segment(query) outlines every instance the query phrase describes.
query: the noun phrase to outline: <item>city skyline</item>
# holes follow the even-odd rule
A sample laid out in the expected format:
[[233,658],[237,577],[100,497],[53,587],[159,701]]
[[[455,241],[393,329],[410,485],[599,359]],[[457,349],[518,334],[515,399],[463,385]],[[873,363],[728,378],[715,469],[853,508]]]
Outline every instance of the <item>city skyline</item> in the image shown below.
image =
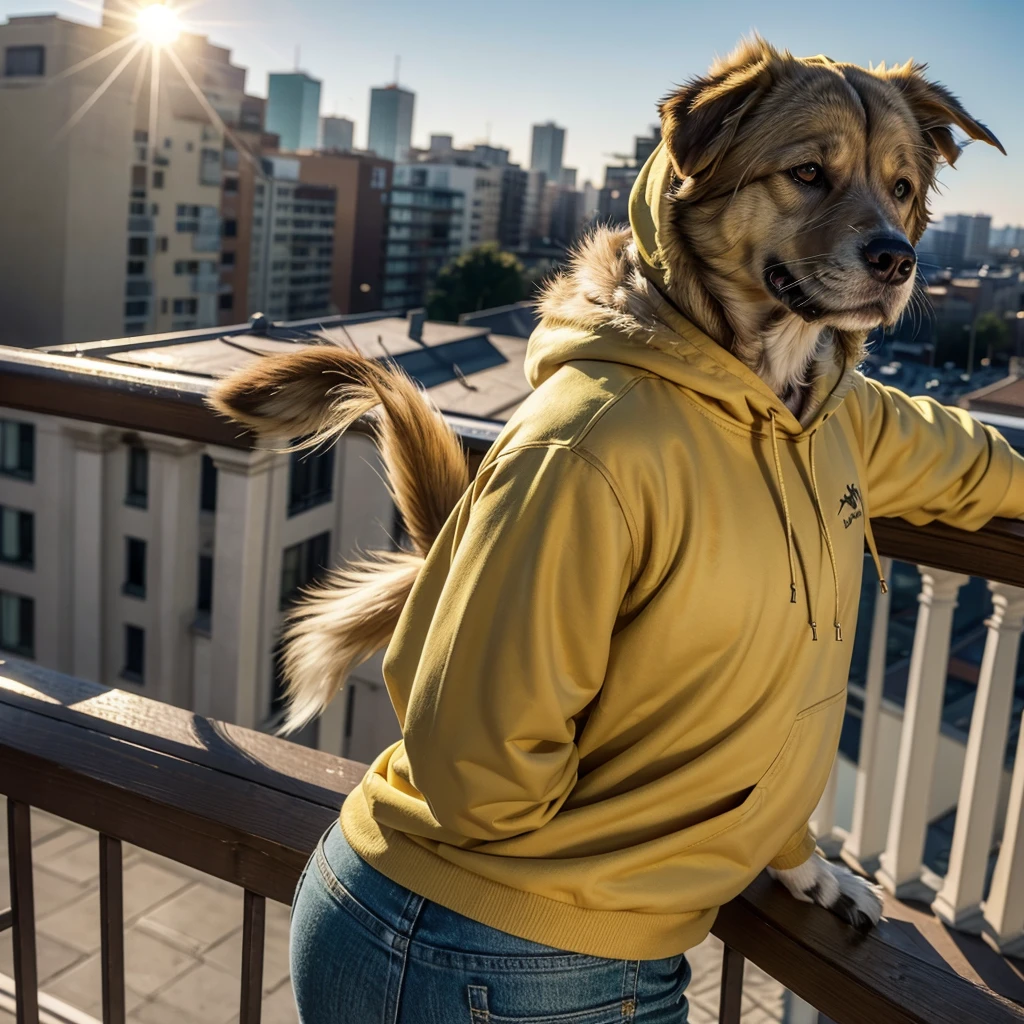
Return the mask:
[[[763,5],[741,2],[712,7],[638,0],[628,19],[632,31],[624,33],[621,9],[603,2],[543,5],[543,32],[525,3],[517,20],[502,18],[499,7],[441,0],[427,8],[408,2],[338,7],[323,0],[303,0],[284,6],[264,0],[197,0],[184,14],[189,27],[232,49],[236,61],[250,69],[250,91],[266,95],[268,73],[293,69],[298,46],[301,67],[323,81],[322,115],[342,115],[356,121],[355,146],[366,146],[370,89],[393,81],[396,54],[401,56],[400,83],[417,94],[413,145],[426,146],[429,133],[452,133],[458,146],[487,141],[510,148],[515,162],[529,165],[531,126],[551,120],[566,128],[564,165],[579,168],[578,182],[603,183],[603,170],[656,120],[656,102],[673,84],[705,71],[715,54],[729,51],[741,36],[757,28],[772,42],[800,54],[825,52],[835,59],[858,62],[928,60],[932,73],[1000,137],[1010,156],[976,145],[955,170],[943,171],[944,193],[934,196],[935,215],[956,212],[990,212],[996,225],[1024,222],[1024,126],[1020,99],[1005,90],[1005,68],[1014,66],[1016,43],[1024,31],[1024,4],[997,0],[972,8],[968,19],[951,0],[899,4],[863,3],[854,12],[817,6],[812,19],[797,8],[766,10]],[[49,12],[86,23],[99,23],[99,0],[0,0],[0,16]],[[613,73],[613,63],[629,73]]]

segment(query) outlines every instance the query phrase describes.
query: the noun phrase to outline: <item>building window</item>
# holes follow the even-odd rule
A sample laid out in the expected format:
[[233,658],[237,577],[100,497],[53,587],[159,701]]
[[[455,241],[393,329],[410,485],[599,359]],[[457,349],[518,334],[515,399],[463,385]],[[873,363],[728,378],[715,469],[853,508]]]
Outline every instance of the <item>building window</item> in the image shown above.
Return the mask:
[[132,625],[125,625],[125,637],[124,666],[121,673],[122,678],[140,684],[144,682],[145,638],[145,633],[142,628]]
[[148,239],[144,237],[131,237],[128,241],[128,254],[131,256],[147,256],[149,251],[148,244]]
[[212,611],[213,581],[213,560],[212,555],[199,555],[198,566],[198,577],[197,600],[196,604],[197,612],[209,615]]
[[34,477],[35,426],[31,424],[4,420],[0,420],[0,470],[3,474],[31,481]]
[[371,189],[386,189],[386,170],[384,167],[376,166],[371,169],[370,184]]
[[0,649],[30,658],[34,657],[34,601],[30,598],[6,592],[0,592]]
[[211,456],[203,454],[201,462],[200,495],[200,507],[201,511],[215,512],[217,501],[217,486],[218,472]]
[[236,177],[228,177],[224,179],[223,190],[226,193],[239,193],[239,179]]
[[221,256],[221,265],[225,267],[235,266],[236,260],[236,255],[234,251],[224,251]]
[[152,187],[161,189],[164,188],[164,172],[161,170],[154,170],[152,177]]
[[4,73],[6,77],[16,77],[43,76],[45,72],[45,50],[43,46],[22,46],[8,47],[5,54]]
[[219,296],[219,309],[222,311],[232,311],[234,307],[234,297],[232,293],[226,293]]
[[237,220],[233,219],[225,219],[223,223],[223,237],[237,237]]
[[293,515],[331,500],[335,457],[335,448],[333,444],[329,449],[320,453],[293,452],[290,461],[288,516]]
[[148,508],[148,450],[140,446],[133,446],[128,449],[127,485],[125,503],[141,508]]
[[26,568],[32,568],[34,564],[34,518],[33,513],[0,506],[0,561]]
[[123,593],[144,599],[146,593],[146,541],[136,538],[126,537],[125,577],[122,589]]
[[167,252],[168,248],[168,238],[165,236],[160,236],[157,240],[157,250],[160,252]]
[[329,558],[330,533],[325,532],[284,550],[283,556],[280,601],[281,607],[285,608],[300,596],[302,589],[315,581],[327,567]]
[[161,306],[160,308],[161,314],[168,314],[169,303],[167,298],[161,298]]
[[139,260],[135,261],[129,261],[127,265],[127,276],[140,276],[145,274],[146,269],[146,265],[144,261]]
[[197,312],[197,299],[192,298],[188,299],[175,299],[173,302],[173,313],[179,315],[195,315]]
[[148,312],[148,302],[143,300],[134,300],[125,303],[125,318],[142,316],[146,316]]

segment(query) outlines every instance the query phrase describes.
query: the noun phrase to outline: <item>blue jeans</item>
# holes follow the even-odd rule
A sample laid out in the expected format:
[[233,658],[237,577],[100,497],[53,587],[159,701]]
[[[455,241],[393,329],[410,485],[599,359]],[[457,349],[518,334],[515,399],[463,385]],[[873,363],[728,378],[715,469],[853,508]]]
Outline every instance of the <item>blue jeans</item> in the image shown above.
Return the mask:
[[292,909],[291,936],[292,982],[302,1024],[649,1024],[686,1024],[689,1006],[683,992],[690,979],[690,968],[683,954],[660,960],[616,960],[567,952],[513,936],[461,916],[398,885],[364,862],[351,848],[337,822],[325,834],[300,879]]

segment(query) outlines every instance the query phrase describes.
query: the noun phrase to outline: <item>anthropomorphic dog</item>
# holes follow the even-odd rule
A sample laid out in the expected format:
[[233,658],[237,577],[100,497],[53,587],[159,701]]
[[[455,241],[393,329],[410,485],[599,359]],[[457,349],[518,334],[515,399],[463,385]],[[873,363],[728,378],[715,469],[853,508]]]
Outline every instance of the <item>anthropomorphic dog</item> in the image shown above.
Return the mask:
[[595,956],[650,959],[678,954],[704,938],[718,909],[766,867],[799,899],[818,902],[862,928],[879,920],[878,888],[818,856],[807,823],[825,785],[838,746],[866,543],[884,588],[869,517],[893,516],[975,530],[994,516],[1024,515],[1024,463],[998,434],[959,411],[888,388],[856,372],[870,328],[894,324],[915,299],[915,244],[928,222],[927,198],[939,165],[960,155],[953,129],[998,147],[995,137],[917,64],[869,70],[825,58],[797,59],[755,38],[662,101],[662,143],[646,163],[631,195],[629,228],[594,230],[540,298],[541,324],[528,343],[525,371],[535,390],[514,415],[470,482],[459,443],[414,383],[383,364],[326,344],[262,362],[219,383],[214,406],[267,437],[324,441],[374,409],[389,480],[413,547],[348,565],[298,607],[288,628],[289,722],[300,726],[322,710],[355,665],[388,644],[383,673],[405,737],[380,755],[341,812],[344,832],[361,856],[395,881],[459,913],[534,941]]

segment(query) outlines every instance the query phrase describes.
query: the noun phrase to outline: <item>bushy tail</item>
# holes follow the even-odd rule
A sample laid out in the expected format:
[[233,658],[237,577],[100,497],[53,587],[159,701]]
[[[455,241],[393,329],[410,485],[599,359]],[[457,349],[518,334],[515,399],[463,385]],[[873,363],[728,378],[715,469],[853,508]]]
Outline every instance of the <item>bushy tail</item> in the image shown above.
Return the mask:
[[270,356],[219,381],[206,400],[217,411],[249,427],[263,439],[290,439],[289,450],[312,448],[336,437],[363,416],[372,424],[385,467],[386,485],[403,519],[414,551],[373,551],[332,571],[323,583],[310,589],[286,617],[283,665],[287,685],[284,733],[295,731],[320,714],[340,690],[351,671],[387,644],[429,549],[469,484],[469,469],[460,441],[434,406],[408,374],[343,348],[317,344],[280,356]]

